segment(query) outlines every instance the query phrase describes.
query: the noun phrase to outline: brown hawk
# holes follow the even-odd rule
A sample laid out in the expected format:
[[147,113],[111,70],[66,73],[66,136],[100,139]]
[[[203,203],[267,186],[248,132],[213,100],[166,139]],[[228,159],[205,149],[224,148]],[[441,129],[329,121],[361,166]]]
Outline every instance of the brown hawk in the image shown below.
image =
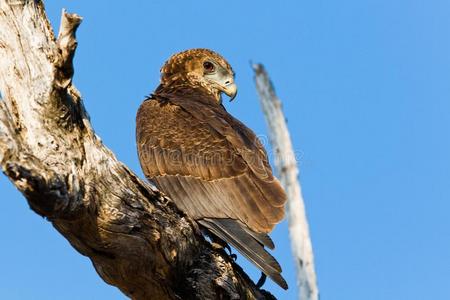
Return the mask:
[[274,245],[268,234],[283,217],[286,195],[278,180],[273,176],[265,150],[253,132],[227,112],[222,104],[221,94],[224,93],[233,99],[237,92],[232,68],[219,54],[207,49],[192,49],[173,55],[164,65],[161,70],[161,82],[153,94],[142,103],[137,114],[137,144],[140,162],[145,176],[167,195],[184,211],[212,234],[233,246],[280,286],[287,289],[287,284],[281,275],[281,266],[263,247],[273,249]]

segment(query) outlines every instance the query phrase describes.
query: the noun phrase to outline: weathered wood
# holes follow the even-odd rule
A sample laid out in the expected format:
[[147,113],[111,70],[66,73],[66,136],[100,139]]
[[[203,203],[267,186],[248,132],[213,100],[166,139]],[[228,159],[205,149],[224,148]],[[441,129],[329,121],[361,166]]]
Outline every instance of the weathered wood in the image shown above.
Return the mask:
[[226,254],[223,250],[214,249],[205,239],[194,222],[177,209],[173,203],[159,192],[141,180],[116,158],[94,133],[80,95],[72,83],[73,68],[72,61],[76,47],[75,30],[81,22],[81,17],[63,12],[59,35],[56,40],[45,13],[42,1],[0,0],[0,90],[2,97],[0,101],[0,165],[4,173],[24,195],[35,212],[48,219],[59,232],[82,254],[90,258],[99,275],[108,283],[117,287],[125,294],[134,299],[268,299],[270,295],[256,288],[254,284]]
[[255,64],[252,66],[255,73],[255,81],[260,101],[266,120],[269,130],[269,139],[275,154],[275,166],[280,180],[288,196],[286,211],[288,222],[291,245],[297,271],[297,284],[299,288],[299,299],[304,300],[318,300],[319,294],[316,278],[313,253],[309,230],[301,188],[298,178],[298,168],[289,133],[283,112],[281,102],[276,95],[273,86],[267,73],[262,64]]

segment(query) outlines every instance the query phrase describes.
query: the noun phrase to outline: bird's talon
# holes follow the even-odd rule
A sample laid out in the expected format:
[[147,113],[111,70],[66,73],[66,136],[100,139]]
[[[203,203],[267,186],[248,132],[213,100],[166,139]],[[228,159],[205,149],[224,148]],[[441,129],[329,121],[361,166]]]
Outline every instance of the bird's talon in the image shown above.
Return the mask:
[[267,274],[261,273],[261,277],[260,278],[256,284],[256,286],[257,288],[261,288],[264,284],[265,283],[267,276],[265,275]]

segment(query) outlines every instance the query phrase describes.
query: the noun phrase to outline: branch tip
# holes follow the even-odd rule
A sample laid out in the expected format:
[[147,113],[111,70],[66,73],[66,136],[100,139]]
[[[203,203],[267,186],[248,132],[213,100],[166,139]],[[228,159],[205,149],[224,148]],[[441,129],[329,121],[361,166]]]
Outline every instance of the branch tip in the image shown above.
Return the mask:
[[68,13],[66,9],[62,9],[60,29],[59,34],[60,37],[63,32],[63,31],[70,32],[68,31],[73,32],[74,35],[77,28],[81,23],[83,19],[82,17],[75,13]]
[[72,61],[74,56],[77,45],[76,36],[76,31],[78,27],[82,21],[82,17],[74,13],[69,13],[63,8],[61,16],[61,22],[58,37],[56,42],[60,51],[58,60],[56,61],[55,65],[60,72],[56,79],[56,82],[59,87],[65,88],[69,86],[72,80],[74,70]]
[[63,39],[68,38],[75,40],[75,34],[78,27],[81,23],[82,21],[82,17],[77,14],[73,13],[68,13],[65,8],[64,10],[63,8],[61,16],[61,20],[58,37],[57,41],[59,45]]

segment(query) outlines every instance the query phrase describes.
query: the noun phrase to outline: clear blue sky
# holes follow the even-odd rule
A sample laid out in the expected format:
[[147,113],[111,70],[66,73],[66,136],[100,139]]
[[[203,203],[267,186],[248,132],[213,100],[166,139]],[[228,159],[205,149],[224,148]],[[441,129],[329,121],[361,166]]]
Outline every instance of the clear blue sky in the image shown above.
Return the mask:
[[[96,131],[120,159],[141,175],[134,143],[135,113],[143,98],[157,86],[161,64],[174,52],[195,47],[207,47],[222,53],[235,69],[240,90],[236,101],[227,105],[228,110],[259,134],[265,134],[266,129],[255,91],[249,60],[265,63],[283,102],[296,151],[300,154],[301,179],[312,234],[321,299],[356,300],[395,300],[450,299],[450,100],[450,2],[409,0],[279,1],[128,1],[65,1],[47,1],[47,11],[54,26],[59,23],[60,8],[65,7],[84,16],[84,21],[78,32],[79,46],[77,54],[75,83],[82,93]],[[80,255],[52,228],[51,224],[34,214],[14,187],[1,174],[0,187],[3,213],[0,222],[2,236],[0,282],[0,299],[125,299],[116,288],[106,285],[96,274],[88,259]],[[291,289],[286,293],[271,283],[265,286],[281,299],[295,299],[296,288],[286,226],[282,223],[273,234],[277,246],[276,257],[280,260]]]

